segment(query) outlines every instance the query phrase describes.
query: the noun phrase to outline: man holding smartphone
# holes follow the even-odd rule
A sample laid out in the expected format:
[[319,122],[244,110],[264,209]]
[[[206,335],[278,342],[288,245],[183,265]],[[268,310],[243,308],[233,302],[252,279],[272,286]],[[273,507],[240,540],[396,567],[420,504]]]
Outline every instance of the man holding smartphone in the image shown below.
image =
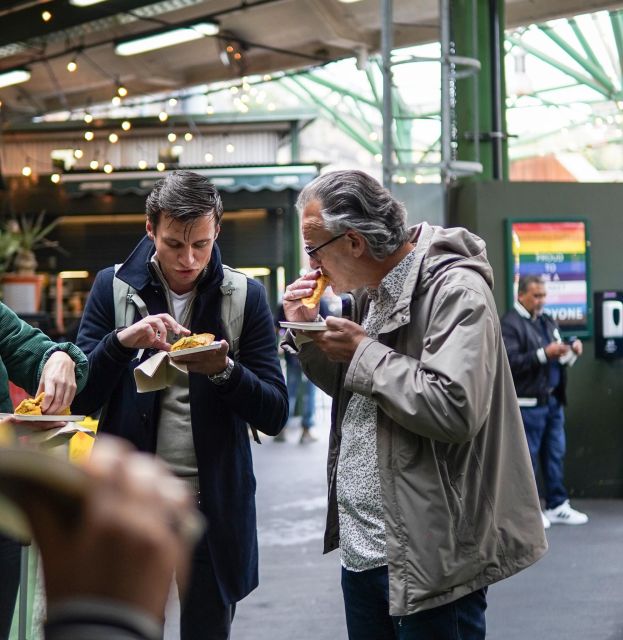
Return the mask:
[[549,528],[553,524],[581,525],[588,521],[587,515],[571,508],[563,479],[563,466],[566,444],[563,407],[566,402],[566,371],[582,353],[582,342],[575,337],[563,342],[556,321],[549,315],[543,312],[546,296],[545,283],[541,276],[531,275],[519,278],[518,299],[513,309],[502,318],[502,332],[513,376],[533,466],[535,472],[540,461],[545,491],[545,511],[542,515],[544,528]]

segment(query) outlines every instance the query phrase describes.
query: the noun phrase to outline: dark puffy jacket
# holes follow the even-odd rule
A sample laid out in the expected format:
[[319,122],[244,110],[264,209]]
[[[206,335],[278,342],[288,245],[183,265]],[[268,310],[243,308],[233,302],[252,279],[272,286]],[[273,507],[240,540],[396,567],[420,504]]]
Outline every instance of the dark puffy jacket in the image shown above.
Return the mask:
[[[522,316],[515,308],[504,315],[501,321],[503,341],[505,345],[518,398],[536,398],[539,406],[547,403],[550,362],[543,363],[539,360],[537,352],[548,344],[560,340],[560,335],[555,320],[545,313],[541,316],[546,325],[549,341],[545,341],[537,320]],[[566,404],[566,367],[561,367],[560,384],[551,392],[562,404]]]
[[[247,422],[270,435],[278,434],[288,418],[288,397],[278,357],[272,318],[263,287],[249,278],[243,325],[239,345],[239,357],[230,379],[218,387],[202,374],[189,374],[190,411],[201,493],[201,508],[209,520],[208,542],[222,596],[226,603],[236,602],[249,593],[258,584],[255,485]],[[116,336],[112,280],[115,270],[111,267],[98,273],[86,305],[77,341],[89,358],[90,376],[86,387],[73,404],[74,411],[90,414],[107,404],[100,421],[100,431],[122,436],[142,451],[155,452],[160,403],[159,392],[137,393],[132,371],[137,364],[136,351],[123,348]],[[207,272],[199,284],[189,328],[195,333],[212,332],[221,340],[223,336],[220,310],[223,273],[219,249],[215,246]],[[154,250],[153,243],[145,236],[118,272],[117,276],[136,289],[152,314],[167,312],[166,296],[158,279],[152,274],[149,262]],[[143,359],[153,354],[147,351]]]

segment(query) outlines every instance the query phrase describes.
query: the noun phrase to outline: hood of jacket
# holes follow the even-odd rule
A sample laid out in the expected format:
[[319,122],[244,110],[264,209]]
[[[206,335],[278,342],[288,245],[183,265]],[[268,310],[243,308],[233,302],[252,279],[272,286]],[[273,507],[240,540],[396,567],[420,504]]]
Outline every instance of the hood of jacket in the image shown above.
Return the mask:
[[[422,295],[442,276],[452,269],[459,268],[469,268],[480,274],[491,290],[494,284],[493,271],[487,259],[485,241],[463,228],[444,228],[423,222],[409,229],[410,235],[409,239],[415,246],[415,259],[412,267],[405,280],[402,292],[384,329],[388,331],[410,322],[411,302],[414,296]],[[366,299],[365,291],[355,296],[360,299],[362,293]]]

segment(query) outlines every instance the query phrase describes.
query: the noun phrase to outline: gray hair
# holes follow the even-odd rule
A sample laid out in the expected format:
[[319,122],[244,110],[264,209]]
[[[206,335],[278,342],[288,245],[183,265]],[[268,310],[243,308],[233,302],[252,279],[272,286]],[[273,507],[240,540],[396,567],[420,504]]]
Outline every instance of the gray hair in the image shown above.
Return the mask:
[[396,252],[408,239],[408,232],[406,222],[406,211],[404,205],[393,198],[392,194],[373,178],[365,173],[356,169],[330,172],[320,176],[304,187],[297,200],[297,208],[301,211],[313,201],[318,201],[326,229],[335,235],[351,229],[360,233],[365,240],[373,257],[380,260]]
[[531,284],[545,285],[544,279],[539,275],[527,275],[519,277],[518,288],[518,294],[522,294],[527,292]]
[[200,217],[206,215],[213,215],[218,226],[223,214],[223,207],[220,195],[217,190],[206,177],[191,171],[183,170],[176,170],[157,182],[146,200],[146,214],[154,230],[156,229],[162,214],[171,220],[179,221],[191,225]]

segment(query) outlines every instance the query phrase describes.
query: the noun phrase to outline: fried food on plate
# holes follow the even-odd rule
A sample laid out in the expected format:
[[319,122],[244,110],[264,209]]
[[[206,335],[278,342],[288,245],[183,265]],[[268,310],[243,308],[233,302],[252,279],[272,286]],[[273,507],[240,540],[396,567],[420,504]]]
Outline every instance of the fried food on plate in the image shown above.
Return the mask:
[[[15,414],[26,415],[42,415],[42,411],[41,406],[45,397],[45,393],[42,392],[34,398],[28,398],[21,401],[14,411]],[[70,415],[70,408],[66,407],[57,415]]]
[[203,333],[199,334],[193,334],[181,338],[171,345],[171,351],[176,351],[193,348],[201,346],[209,346],[214,340],[216,335],[208,333]]
[[319,303],[320,299],[329,283],[329,279],[322,273],[316,281],[316,287],[313,292],[311,296],[307,297],[301,299],[302,304],[306,307],[312,309],[316,307]]

